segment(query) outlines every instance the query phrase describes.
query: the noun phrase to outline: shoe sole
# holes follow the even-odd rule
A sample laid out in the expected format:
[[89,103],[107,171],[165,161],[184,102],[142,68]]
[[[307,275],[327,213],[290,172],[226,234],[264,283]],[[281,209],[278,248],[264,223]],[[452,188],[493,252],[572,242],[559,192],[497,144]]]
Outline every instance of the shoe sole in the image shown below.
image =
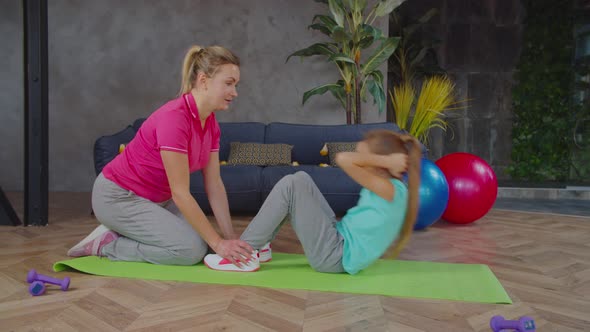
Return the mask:
[[101,224],[92,232],[85,238],[73,247],[72,248],[68,250],[67,255],[71,257],[71,253],[78,250],[82,249],[86,244],[92,241],[108,231],[110,231],[110,229],[105,226]]
[[210,269],[215,271],[228,272],[243,272],[241,273],[255,272],[259,270],[260,268],[260,266],[253,270],[246,271],[242,270],[224,270],[216,269],[210,266],[207,262],[203,260],[204,264]]

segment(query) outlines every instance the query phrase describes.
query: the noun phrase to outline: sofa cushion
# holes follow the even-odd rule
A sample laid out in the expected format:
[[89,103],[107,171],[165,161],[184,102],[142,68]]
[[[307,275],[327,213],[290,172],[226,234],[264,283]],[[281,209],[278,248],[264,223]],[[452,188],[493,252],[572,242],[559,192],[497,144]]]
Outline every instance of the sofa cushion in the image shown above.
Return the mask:
[[230,142],[241,142],[264,143],[265,129],[266,125],[258,122],[237,122],[233,123],[219,123],[221,132],[219,157],[221,161],[227,161],[229,157],[230,147]]
[[396,124],[390,122],[353,125],[318,125],[292,124],[275,122],[267,125],[265,137],[265,143],[284,143],[294,146],[292,160],[304,164],[316,165],[328,162],[328,158],[320,155],[320,151],[326,142],[356,142],[362,139],[366,132],[373,129],[387,129],[400,132]]
[[291,151],[293,146],[286,144],[273,144],[251,143],[231,142],[230,147],[230,151],[228,159],[228,164],[233,165],[251,165],[266,166],[287,165],[291,165]]
[[333,210],[337,214],[342,215],[350,208],[356,205],[358,201],[361,188],[361,186],[357,183],[340,168],[336,167],[313,167],[310,172],[310,175],[326,199]]
[[355,151],[356,149],[356,142],[329,142],[325,144],[327,145],[327,146],[330,165],[335,166],[337,166],[335,159],[336,154],[340,152],[348,152]]
[[362,187],[358,184],[340,168],[334,167],[322,167],[314,166],[310,171],[310,175],[318,187],[325,195],[359,194]]
[[104,167],[119,154],[119,150],[120,144],[126,144],[132,140],[136,133],[135,129],[131,126],[129,126],[121,131],[112,135],[107,135],[99,137],[95,142],[94,147],[94,159],[95,171],[97,175],[101,172]]
[[[233,166],[229,165],[220,166],[220,174],[225,186],[226,192],[230,193],[247,192],[251,192],[260,190],[260,178],[263,167],[248,165],[237,165]],[[202,171],[195,171],[191,176],[190,191],[193,192],[205,193]]]
[[[240,165],[238,166],[220,166],[220,172],[227,194],[229,204],[232,212],[256,212],[260,205],[260,183],[262,167],[247,165]],[[191,174],[191,179],[190,190],[202,209],[207,213],[211,212],[211,208],[206,193],[202,173],[200,170]]]

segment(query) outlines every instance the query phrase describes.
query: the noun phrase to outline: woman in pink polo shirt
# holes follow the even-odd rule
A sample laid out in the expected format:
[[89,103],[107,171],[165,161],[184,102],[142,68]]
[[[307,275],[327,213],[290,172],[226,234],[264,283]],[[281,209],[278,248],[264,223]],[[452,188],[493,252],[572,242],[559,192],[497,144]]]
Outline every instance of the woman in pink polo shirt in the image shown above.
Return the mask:
[[[170,101],[149,116],[124,151],[106,166],[96,180],[93,188],[92,203],[95,214],[101,225],[82,241],[68,251],[68,255],[75,257],[92,255],[107,257],[112,260],[135,261],[174,265],[192,265],[201,261],[210,247],[219,255],[239,265],[239,261],[247,261],[253,250],[247,243],[239,240],[232,227],[225,187],[220,176],[219,155],[220,129],[213,112],[227,109],[231,102],[237,95],[236,86],[240,79],[239,60],[231,51],[219,46],[202,47],[194,46],[186,53],[183,65],[180,97]],[[202,169],[209,202],[223,234],[223,239],[213,228],[190,192],[190,173]]]

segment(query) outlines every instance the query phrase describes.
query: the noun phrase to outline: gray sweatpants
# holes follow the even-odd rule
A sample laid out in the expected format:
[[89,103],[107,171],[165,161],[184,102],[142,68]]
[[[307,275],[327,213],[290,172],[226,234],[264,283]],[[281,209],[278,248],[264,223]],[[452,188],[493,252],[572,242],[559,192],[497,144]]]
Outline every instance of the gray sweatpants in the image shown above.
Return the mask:
[[160,203],[155,203],[120,187],[115,183],[105,178],[101,172],[95,181],[92,194],[92,207],[99,222],[123,236],[102,247],[102,254],[112,260],[148,262],[157,264],[176,265],[192,265],[201,261],[207,252],[208,245],[185,219],[172,200]]
[[303,247],[306,256],[312,268],[317,271],[337,273],[344,272],[342,265],[343,244],[344,240],[335,227],[337,220],[334,213],[321,193],[311,178],[307,173],[301,171],[283,177],[273,188],[257,214],[243,233],[240,238],[249,244],[255,249],[259,249],[274,238],[283,223],[289,220]]

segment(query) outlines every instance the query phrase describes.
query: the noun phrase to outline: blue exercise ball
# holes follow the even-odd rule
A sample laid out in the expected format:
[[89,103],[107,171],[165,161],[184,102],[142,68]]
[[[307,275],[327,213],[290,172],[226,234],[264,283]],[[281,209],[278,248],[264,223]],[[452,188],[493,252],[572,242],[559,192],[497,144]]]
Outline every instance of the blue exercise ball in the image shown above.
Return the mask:
[[449,187],[445,175],[435,163],[423,157],[421,164],[421,180],[419,190],[419,208],[416,222],[414,229],[419,230],[430,226],[440,219],[446,208],[449,198]]

